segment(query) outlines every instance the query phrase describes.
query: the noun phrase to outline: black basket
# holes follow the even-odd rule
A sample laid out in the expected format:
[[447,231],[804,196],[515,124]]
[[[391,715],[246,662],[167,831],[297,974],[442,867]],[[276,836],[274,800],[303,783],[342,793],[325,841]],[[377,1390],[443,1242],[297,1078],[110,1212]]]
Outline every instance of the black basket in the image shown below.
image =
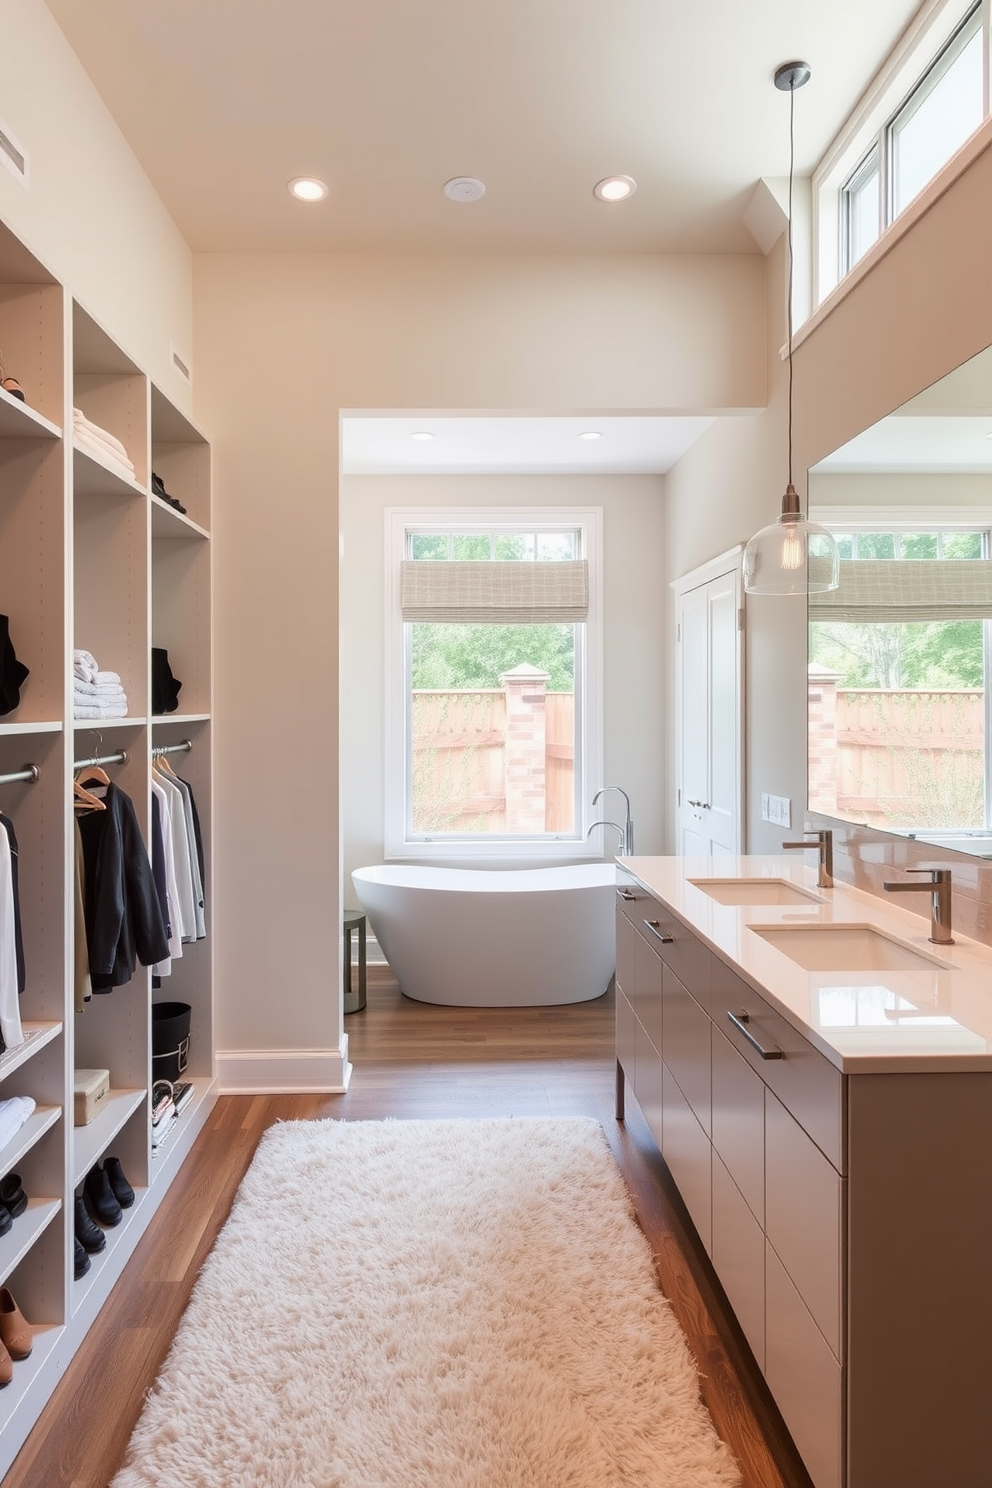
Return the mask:
[[181,1002],[160,1002],[152,1004],[152,1079],[174,1082],[187,1069],[192,1006]]

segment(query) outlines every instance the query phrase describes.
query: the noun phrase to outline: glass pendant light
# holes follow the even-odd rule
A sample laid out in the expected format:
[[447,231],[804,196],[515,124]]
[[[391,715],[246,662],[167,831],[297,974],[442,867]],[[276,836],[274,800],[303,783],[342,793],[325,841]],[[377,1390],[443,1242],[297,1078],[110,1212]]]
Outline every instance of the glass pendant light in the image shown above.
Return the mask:
[[839,556],[836,542],[830,532],[804,518],[793,482],[792,457],[793,393],[793,316],[792,312],[793,264],[794,93],[810,79],[810,68],[805,62],[790,62],[777,69],[774,78],[776,88],[790,93],[790,150],[788,224],[788,481],[779,519],[757,532],[747,544],[743,558],[743,580],[746,593],[765,595],[803,595],[837,588],[839,580]]

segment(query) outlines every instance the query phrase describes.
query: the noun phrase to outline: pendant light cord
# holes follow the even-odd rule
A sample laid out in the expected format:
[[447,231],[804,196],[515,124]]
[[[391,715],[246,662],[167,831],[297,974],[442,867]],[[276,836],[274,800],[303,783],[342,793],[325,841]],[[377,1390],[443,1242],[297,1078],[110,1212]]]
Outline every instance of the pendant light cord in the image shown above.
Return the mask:
[[794,117],[795,83],[794,78],[789,88],[790,100],[790,150],[787,229],[788,255],[787,318],[788,332],[788,485],[793,486],[793,276],[793,191],[794,169]]

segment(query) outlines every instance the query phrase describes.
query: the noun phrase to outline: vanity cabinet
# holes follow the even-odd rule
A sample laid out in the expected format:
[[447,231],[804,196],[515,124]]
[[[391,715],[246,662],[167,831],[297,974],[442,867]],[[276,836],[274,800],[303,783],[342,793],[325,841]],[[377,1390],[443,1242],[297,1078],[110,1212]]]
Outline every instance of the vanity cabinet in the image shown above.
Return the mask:
[[845,1073],[660,900],[634,880],[617,891],[617,1085],[629,1082],[689,1211],[700,1240],[817,1488],[936,1488],[986,1488],[992,1474],[992,1447],[984,1424],[992,1387],[992,1186],[987,1177],[992,1138],[992,1071]]

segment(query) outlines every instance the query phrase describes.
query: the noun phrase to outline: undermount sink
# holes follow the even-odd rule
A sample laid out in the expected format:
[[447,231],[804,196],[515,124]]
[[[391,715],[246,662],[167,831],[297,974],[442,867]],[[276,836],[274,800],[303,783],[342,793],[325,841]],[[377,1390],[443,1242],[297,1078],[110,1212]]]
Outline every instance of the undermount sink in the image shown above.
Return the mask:
[[756,878],[691,878],[687,881],[721,904],[731,906],[766,905],[782,905],[813,902],[823,903],[820,896],[785,879],[768,877]]
[[918,970],[947,969],[948,963],[926,951],[918,950],[871,926],[844,924],[749,926],[752,931],[806,970],[855,972],[882,970]]

